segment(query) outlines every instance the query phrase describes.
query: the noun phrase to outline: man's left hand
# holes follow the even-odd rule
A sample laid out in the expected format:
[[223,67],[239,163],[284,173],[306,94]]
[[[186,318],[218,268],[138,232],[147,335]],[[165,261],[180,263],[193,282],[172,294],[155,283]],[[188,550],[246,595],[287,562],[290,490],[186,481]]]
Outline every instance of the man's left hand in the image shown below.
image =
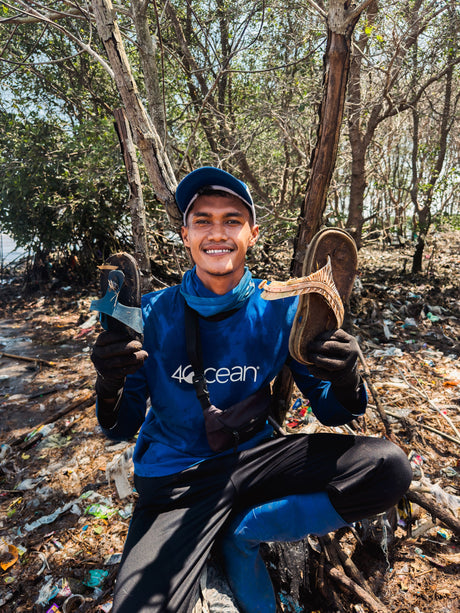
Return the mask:
[[357,369],[357,361],[359,353],[359,347],[355,338],[341,329],[331,331],[327,331],[314,338],[309,344],[307,348],[308,354],[308,358],[311,363],[308,367],[311,374],[316,377],[321,379],[330,381],[334,387],[356,388],[360,382],[360,378]]

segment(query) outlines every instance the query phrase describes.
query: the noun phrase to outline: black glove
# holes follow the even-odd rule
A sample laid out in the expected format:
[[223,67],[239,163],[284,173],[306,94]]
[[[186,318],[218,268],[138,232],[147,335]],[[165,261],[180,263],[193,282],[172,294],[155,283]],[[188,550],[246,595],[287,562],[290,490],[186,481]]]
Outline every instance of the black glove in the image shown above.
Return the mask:
[[99,397],[108,399],[116,398],[121,394],[125,381],[126,375],[134,373],[141,367],[148,356],[147,352],[143,350],[141,342],[126,337],[117,332],[109,331],[104,331],[97,338],[91,355],[91,359],[97,371],[96,390]]
[[311,374],[317,378],[330,381],[335,395],[341,404],[346,408],[353,411],[360,399],[361,395],[362,381],[358,371],[357,363],[359,352],[359,347],[355,338],[341,329],[321,333],[307,345],[308,358],[311,363],[308,367]]

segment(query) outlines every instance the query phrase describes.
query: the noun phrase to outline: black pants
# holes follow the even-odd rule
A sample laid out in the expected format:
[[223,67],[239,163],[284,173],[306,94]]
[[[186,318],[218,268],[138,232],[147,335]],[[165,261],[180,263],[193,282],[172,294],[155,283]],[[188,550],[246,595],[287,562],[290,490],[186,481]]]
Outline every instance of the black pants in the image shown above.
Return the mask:
[[116,585],[113,613],[185,612],[189,609],[194,589],[215,539],[233,512],[292,494],[326,491],[335,509],[348,523],[382,512],[397,503],[409,487],[412,476],[410,464],[400,448],[384,439],[331,434],[293,435],[268,441],[251,450],[204,462],[180,473],[160,478],[134,478],[139,497],[131,522]]

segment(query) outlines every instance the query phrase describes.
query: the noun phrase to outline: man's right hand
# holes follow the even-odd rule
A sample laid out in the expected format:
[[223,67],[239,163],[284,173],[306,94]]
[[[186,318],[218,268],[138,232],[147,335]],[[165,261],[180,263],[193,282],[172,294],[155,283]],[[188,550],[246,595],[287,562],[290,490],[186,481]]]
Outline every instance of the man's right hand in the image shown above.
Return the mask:
[[97,394],[102,398],[116,398],[124,386],[126,375],[134,373],[141,367],[148,356],[147,352],[142,349],[142,345],[139,341],[130,339],[117,332],[109,331],[104,331],[97,338],[91,355],[91,359],[97,372],[96,389]]

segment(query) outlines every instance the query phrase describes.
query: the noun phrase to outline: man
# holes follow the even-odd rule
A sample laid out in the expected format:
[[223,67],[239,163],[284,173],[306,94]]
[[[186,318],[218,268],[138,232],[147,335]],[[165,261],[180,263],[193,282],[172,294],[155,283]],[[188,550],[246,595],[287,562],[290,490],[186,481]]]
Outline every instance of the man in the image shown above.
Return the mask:
[[[183,215],[182,238],[196,265],[184,275],[182,284],[143,296],[144,344],[104,331],[97,339],[92,358],[98,372],[96,384],[98,419],[105,433],[113,439],[130,438],[140,430],[134,454],[135,486],[139,496],[129,529],[115,591],[113,612],[118,613],[189,611],[198,577],[217,538],[225,534],[221,546],[226,573],[243,612],[275,611],[274,593],[257,549],[263,540],[296,540],[310,533],[322,534],[393,506],[405,492],[411,480],[410,465],[401,449],[382,439],[330,434],[275,436],[267,422],[246,441],[219,452],[211,449],[205,427],[204,414],[195,390],[186,342],[185,315],[186,304],[199,314],[199,330],[207,385],[212,405],[223,410],[238,404],[268,385],[287,362],[299,387],[324,425],[344,424],[366,411],[366,394],[357,370],[357,345],[355,339],[341,330],[316,338],[309,347],[310,370],[289,356],[288,343],[298,298],[265,301],[245,264],[246,251],[256,243],[259,233],[254,205],[247,187],[233,176],[217,168],[203,167],[187,175],[177,187],[176,201]],[[146,398],[152,403],[146,415]]]

